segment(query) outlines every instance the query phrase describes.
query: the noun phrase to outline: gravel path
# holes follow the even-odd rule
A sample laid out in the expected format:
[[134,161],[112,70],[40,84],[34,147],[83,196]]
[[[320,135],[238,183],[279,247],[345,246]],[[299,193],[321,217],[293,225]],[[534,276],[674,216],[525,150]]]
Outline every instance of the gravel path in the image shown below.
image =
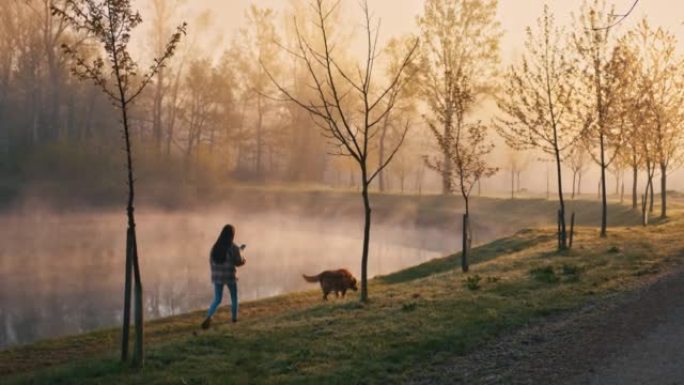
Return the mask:
[[[658,283],[623,310],[609,314],[613,321],[609,324],[630,330],[628,323],[637,318],[646,320],[640,326],[646,328],[638,336],[622,343],[615,341],[619,347],[615,353],[598,362],[595,369],[574,378],[567,382],[568,385],[596,385],[609,384],[632,385],[658,384],[669,385],[684,385],[684,273]],[[624,315],[623,311],[634,312]]]
[[549,318],[494,341],[477,352],[440,364],[412,381],[417,384],[504,384],[519,385],[546,384],[579,385],[684,385],[684,270],[659,277],[654,277],[651,282],[635,292],[617,295],[610,299],[588,305],[579,311]]

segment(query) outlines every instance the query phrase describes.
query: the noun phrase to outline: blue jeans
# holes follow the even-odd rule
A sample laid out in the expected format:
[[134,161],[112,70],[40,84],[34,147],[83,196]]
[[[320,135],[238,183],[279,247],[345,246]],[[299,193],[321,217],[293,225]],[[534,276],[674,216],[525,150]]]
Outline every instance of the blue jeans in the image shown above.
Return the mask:
[[[237,283],[235,282],[225,284],[229,288],[231,299],[231,308],[232,320],[235,321],[237,320],[238,305]],[[207,317],[212,317],[217,310],[218,307],[222,300],[223,292],[223,288],[224,284],[214,284],[215,292],[214,300],[210,306]]]

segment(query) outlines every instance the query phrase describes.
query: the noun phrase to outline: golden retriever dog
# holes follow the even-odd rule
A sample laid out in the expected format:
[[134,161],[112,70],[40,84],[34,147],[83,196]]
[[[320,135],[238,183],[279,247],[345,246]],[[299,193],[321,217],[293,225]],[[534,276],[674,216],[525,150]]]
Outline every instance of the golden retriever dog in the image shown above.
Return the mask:
[[315,276],[311,276],[303,275],[303,278],[308,282],[319,282],[323,293],[323,300],[327,300],[328,293],[335,292],[336,297],[339,297],[339,292],[344,297],[348,289],[356,291],[358,290],[357,281],[349,271],[345,269],[340,269],[338,270],[326,270]]

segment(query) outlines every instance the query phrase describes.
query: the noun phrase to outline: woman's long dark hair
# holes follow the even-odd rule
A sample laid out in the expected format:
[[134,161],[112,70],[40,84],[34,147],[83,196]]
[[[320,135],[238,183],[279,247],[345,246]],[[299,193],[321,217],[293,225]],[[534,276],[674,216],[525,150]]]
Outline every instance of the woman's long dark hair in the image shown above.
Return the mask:
[[229,247],[233,244],[235,232],[235,227],[227,223],[223,228],[218,238],[212,248],[210,253],[211,259],[214,263],[224,263],[227,258],[227,254]]

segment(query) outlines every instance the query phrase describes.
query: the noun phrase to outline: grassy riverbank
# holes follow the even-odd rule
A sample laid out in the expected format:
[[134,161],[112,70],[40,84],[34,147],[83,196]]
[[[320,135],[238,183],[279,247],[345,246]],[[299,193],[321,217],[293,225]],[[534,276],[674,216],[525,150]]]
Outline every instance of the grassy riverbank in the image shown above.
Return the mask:
[[610,229],[608,238],[600,239],[594,228],[579,228],[573,251],[562,254],[556,253],[553,230],[549,228],[525,230],[475,249],[475,263],[467,276],[457,271],[458,255],[453,255],[373,280],[370,285],[371,303],[361,305],[355,297],[322,303],[317,289],[244,304],[238,324],[229,324],[226,309],[220,310],[214,328],[207,332],[197,331],[203,311],[151,322],[147,326],[146,367],[139,372],[122,366],[117,362],[118,330],[108,330],[48,341],[0,352],[0,374],[3,383],[154,384],[177,384],[388,383],[405,382],[419,372],[429,371],[452,356],[465,354],[498,335],[531,321],[636,287],[646,277],[665,271],[682,262],[684,220],[678,215],[672,219],[646,229],[638,227]]

